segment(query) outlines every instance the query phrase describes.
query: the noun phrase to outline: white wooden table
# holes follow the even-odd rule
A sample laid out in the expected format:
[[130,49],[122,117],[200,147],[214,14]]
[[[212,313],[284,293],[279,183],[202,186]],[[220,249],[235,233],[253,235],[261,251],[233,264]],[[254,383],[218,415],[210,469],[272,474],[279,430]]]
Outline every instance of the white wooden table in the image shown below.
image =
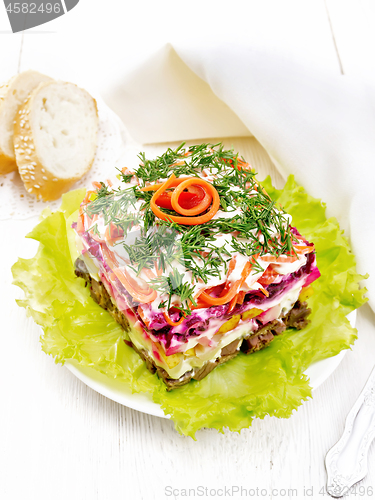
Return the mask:
[[[10,267],[18,257],[29,257],[35,252],[36,243],[23,237],[36,223],[35,218],[22,221],[1,221],[0,274],[1,278],[0,297],[2,319],[0,377],[0,498],[6,500],[26,499],[53,500],[159,499],[184,497],[184,489],[191,489],[189,498],[217,496],[224,498],[321,498],[326,479],[323,459],[327,451],[340,437],[346,416],[366,380],[375,361],[374,315],[368,307],[363,307],[358,318],[359,339],[336,371],[290,419],[264,418],[238,434],[226,433],[222,435],[213,430],[199,431],[196,442],[178,435],[170,421],[146,415],[119,405],[92,391],[40,350],[38,328],[15,303],[15,298],[23,295],[11,285]],[[297,60],[310,60],[333,72],[358,75],[367,79],[375,79],[374,37],[375,2],[371,0],[301,0],[278,2],[190,2],[179,10],[176,2],[128,3],[112,0],[106,2],[81,0],[78,6],[62,18],[23,34],[11,34],[5,11],[0,4],[0,80],[6,79],[18,70],[32,68],[73,81],[94,79],[104,94],[109,80],[128,71],[165,42],[187,35],[182,26],[189,26],[191,36],[198,36],[201,29],[212,29],[212,37],[225,36],[232,40],[249,40],[254,44],[289,54]],[[239,150],[262,174],[272,172],[277,183],[283,183],[267,155],[253,137],[223,140]],[[374,447],[370,450],[369,475],[360,485],[366,488],[375,486]]]

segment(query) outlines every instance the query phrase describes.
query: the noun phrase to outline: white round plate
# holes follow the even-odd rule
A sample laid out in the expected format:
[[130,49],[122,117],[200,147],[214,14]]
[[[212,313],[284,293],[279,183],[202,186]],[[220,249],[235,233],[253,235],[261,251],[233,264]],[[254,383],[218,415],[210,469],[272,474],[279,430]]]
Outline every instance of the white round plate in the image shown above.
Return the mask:
[[[151,395],[144,393],[132,393],[125,383],[108,377],[91,368],[81,366],[74,360],[65,362],[65,366],[79,379],[92,389],[110,399],[123,405],[141,412],[155,416],[165,418],[170,418],[164,414],[160,406],[152,401]],[[317,389],[336,369],[344,357],[348,349],[342,351],[336,356],[319,361],[309,366],[305,373],[310,379],[310,383],[313,390]],[[347,315],[351,325],[355,328],[356,318],[356,310]]]

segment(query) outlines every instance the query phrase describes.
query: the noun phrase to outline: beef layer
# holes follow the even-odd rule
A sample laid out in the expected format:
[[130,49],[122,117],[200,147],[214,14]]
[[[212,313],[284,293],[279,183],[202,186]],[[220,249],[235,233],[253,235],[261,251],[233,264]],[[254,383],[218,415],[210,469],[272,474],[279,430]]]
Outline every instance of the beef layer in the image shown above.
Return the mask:
[[[265,325],[260,325],[259,329],[246,339],[237,339],[222,349],[221,354],[215,361],[207,361],[203,367],[188,371],[178,379],[172,379],[164,369],[156,365],[154,361],[148,354],[146,350],[136,348],[131,341],[125,340],[126,344],[132,347],[140,356],[145,362],[147,367],[151,373],[157,373],[167,386],[168,391],[186,384],[192,380],[201,380],[219,365],[233,358],[238,354],[240,350],[247,354],[255,352],[268,346],[275,336],[282,334],[286,328],[291,328],[302,329],[310,322],[307,318],[311,311],[307,306],[306,302],[297,301],[289,313],[284,317],[270,322]],[[78,277],[83,278],[90,287],[91,296],[101,307],[108,311],[125,332],[129,332],[130,326],[127,318],[117,307],[113,302],[104,285],[99,281],[92,279],[84,263],[81,259],[77,259],[75,263],[75,273]]]

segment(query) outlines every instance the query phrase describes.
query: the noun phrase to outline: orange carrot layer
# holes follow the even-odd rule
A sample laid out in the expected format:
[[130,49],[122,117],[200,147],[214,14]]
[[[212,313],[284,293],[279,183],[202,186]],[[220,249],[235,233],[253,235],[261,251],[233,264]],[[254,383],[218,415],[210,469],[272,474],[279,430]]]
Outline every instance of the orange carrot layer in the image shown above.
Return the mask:
[[260,257],[264,262],[279,263],[289,263],[293,262],[297,260],[297,258],[295,255],[291,256],[285,255],[280,255],[280,256],[276,258],[275,256],[268,255],[264,255]]
[[178,320],[180,321],[175,322],[170,318],[168,312],[166,311],[164,311],[163,314],[166,321],[170,326],[174,327],[180,325],[184,320],[186,316],[184,315]]
[[315,247],[314,246],[300,245],[296,244],[295,246],[294,244],[294,248],[296,252],[296,253],[303,254],[305,254],[313,252],[315,249]]
[[79,213],[77,223],[77,232],[80,233],[84,232],[85,229],[84,224],[84,216],[83,209],[81,206],[79,209]]
[[114,268],[113,272],[120,281],[124,286],[128,292],[133,298],[139,302],[143,303],[147,303],[151,302],[157,298],[157,292],[151,288],[145,289],[141,288],[137,282],[130,277],[125,268]]
[[210,305],[221,305],[225,304],[229,302],[237,295],[238,291],[249,274],[253,265],[249,262],[247,262],[244,267],[241,274],[241,278],[234,283],[230,289],[224,296],[220,297],[213,297],[204,291],[200,292],[199,298],[205,302]]

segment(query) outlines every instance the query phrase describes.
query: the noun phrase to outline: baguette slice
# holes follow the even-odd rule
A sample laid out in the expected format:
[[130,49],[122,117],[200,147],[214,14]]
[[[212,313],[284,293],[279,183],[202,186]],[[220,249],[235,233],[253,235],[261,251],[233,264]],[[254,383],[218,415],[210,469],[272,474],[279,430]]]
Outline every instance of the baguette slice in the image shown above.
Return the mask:
[[89,170],[94,160],[97,145],[98,117],[96,101],[84,90],[71,83],[53,81],[40,84],[29,96],[27,100],[21,107],[14,126],[14,146],[18,168],[22,179],[28,192],[36,195],[37,199],[50,200],[57,199]]
[[51,81],[51,78],[32,70],[28,70],[17,75],[12,78],[6,83],[0,86],[0,174],[5,174],[17,169],[14,152],[13,143],[13,129],[15,117],[19,107],[27,98],[30,92],[42,82]]

